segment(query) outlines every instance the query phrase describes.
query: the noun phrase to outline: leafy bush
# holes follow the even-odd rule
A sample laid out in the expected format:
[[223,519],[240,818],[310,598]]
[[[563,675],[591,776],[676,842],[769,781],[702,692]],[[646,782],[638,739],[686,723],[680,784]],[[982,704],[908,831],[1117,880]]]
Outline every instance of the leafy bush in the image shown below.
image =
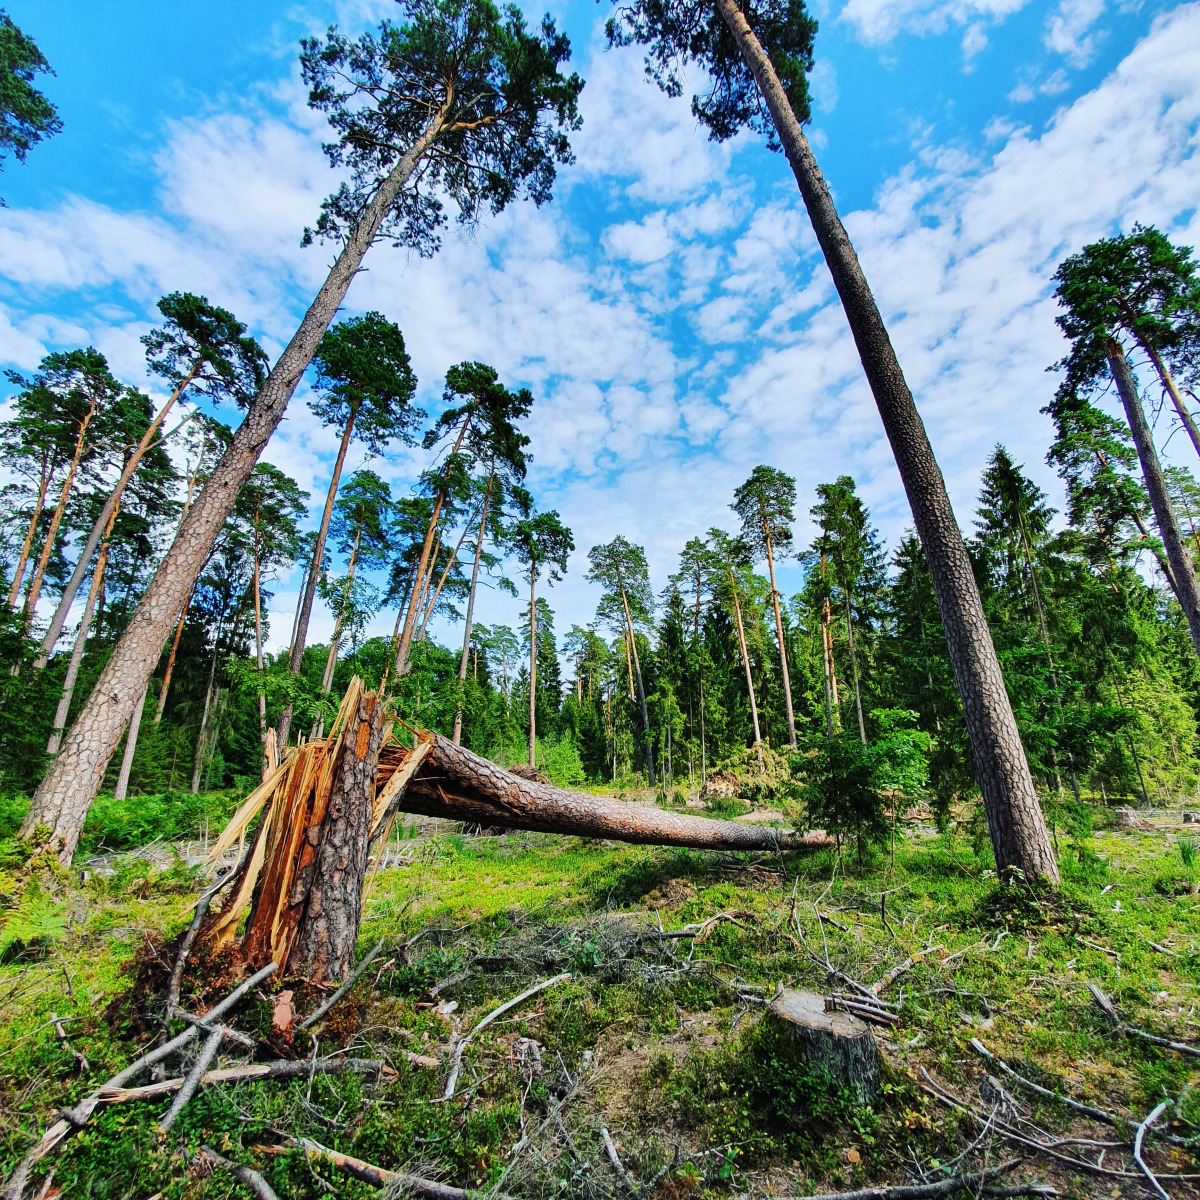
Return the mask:
[[86,821],[80,843],[81,850],[94,853],[103,850],[126,850],[141,847],[157,839],[172,841],[199,836],[207,823],[211,835],[217,835],[234,811],[240,799],[238,792],[214,792],[195,795],[184,792],[167,792],[158,795],[130,796],[118,803],[110,794],[101,794],[91,808]]

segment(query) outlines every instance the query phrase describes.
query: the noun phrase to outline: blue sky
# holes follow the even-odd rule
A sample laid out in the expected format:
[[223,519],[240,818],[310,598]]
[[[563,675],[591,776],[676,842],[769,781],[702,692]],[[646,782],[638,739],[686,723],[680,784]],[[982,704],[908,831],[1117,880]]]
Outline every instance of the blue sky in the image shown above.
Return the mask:
[[[492,362],[509,383],[534,389],[532,489],[574,529],[577,548],[567,579],[549,594],[560,632],[591,617],[597,596],[582,579],[587,548],[620,532],[646,546],[656,586],[664,585],[684,541],[714,524],[732,525],[731,493],[758,461],[781,467],[799,480],[797,543],[812,537],[806,515],[815,483],[853,474],[892,545],[907,525],[907,509],[882,431],[786,163],[750,136],[716,147],[697,129],[685,102],[665,99],[644,80],[637,50],[603,51],[604,4],[578,0],[550,6],[575,46],[573,65],[586,79],[576,165],[563,171],[552,205],[514,207],[466,241],[453,232],[429,263],[376,247],[347,298],[347,312],[381,309],[404,329],[426,403],[435,406],[446,367],[467,357]],[[964,525],[969,523],[982,463],[1002,440],[1057,500],[1057,482],[1043,463],[1050,428],[1039,412],[1054,388],[1045,368],[1061,354],[1047,282],[1058,260],[1087,241],[1143,220],[1195,244],[1200,108],[1200,6],[1087,0],[825,0],[813,8],[820,21],[811,138],[884,312]],[[297,39],[335,22],[353,33],[396,10],[390,0],[236,4],[222,0],[6,0],[10,16],[37,40],[58,74],[44,85],[63,116],[64,132],[0,174],[0,364],[29,371],[46,351],[92,342],[127,381],[148,387],[138,337],[154,320],[154,300],[175,288],[201,292],[239,314],[273,354],[284,343],[323,275],[330,252],[298,245],[334,180],[321,155],[322,121],[306,109],[296,63]],[[322,498],[335,446],[306,410],[301,392],[265,456]],[[296,580],[276,586],[272,643],[287,639]],[[421,461],[407,453],[372,465],[402,490],[414,480]],[[479,619],[516,621],[514,603],[494,594],[482,598]],[[784,566],[781,587],[798,586],[799,568]],[[321,613],[311,636],[327,637],[330,621]]]

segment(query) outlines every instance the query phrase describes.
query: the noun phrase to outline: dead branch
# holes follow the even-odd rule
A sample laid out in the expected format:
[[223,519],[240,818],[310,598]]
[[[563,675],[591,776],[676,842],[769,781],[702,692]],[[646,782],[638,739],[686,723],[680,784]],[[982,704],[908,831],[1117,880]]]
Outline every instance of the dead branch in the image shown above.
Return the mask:
[[1145,1135],[1148,1129],[1154,1125],[1165,1110],[1170,1107],[1170,1102],[1164,1100],[1137,1127],[1133,1145],[1133,1159],[1161,1200],[1170,1200],[1169,1196],[1146,1164],[1142,1156],[1142,1148]]
[[981,1195],[1057,1197],[1058,1193],[1053,1187],[1035,1182],[1020,1184],[1000,1190],[993,1190],[987,1186],[988,1182],[1012,1171],[1026,1160],[1022,1158],[1015,1158],[994,1167],[968,1173],[957,1174],[942,1180],[920,1184],[870,1187],[847,1192],[831,1193],[811,1196],[806,1200],[933,1200],[938,1197],[953,1196],[964,1190],[978,1190]]
[[944,949],[940,944],[917,952],[886,972],[880,979],[870,986],[870,991],[876,998],[898,978],[919,963],[928,955]]
[[860,1000],[839,995],[826,997],[826,1011],[845,1011],[877,1024],[893,1027],[900,1023],[900,1017],[894,1013]]
[[1089,982],[1087,986],[1094,1000],[1119,1031],[1129,1036],[1137,1037],[1149,1043],[1167,1048],[1187,1056],[1200,1058],[1200,1047],[1188,1044],[1176,1042],[1150,1033],[1126,1022],[1121,1018],[1112,1002],[1096,984]]
[[89,1064],[85,1056],[72,1045],[64,1026],[64,1019],[51,1012],[49,1016],[49,1022],[54,1026],[59,1040],[71,1056],[79,1065],[81,1072],[86,1073],[90,1071]]
[[[198,1087],[225,1083],[248,1082],[264,1079],[306,1078],[313,1075],[363,1074],[395,1075],[384,1059],[325,1058],[314,1060],[281,1060],[230,1067],[205,1072],[198,1080]],[[182,1076],[137,1087],[109,1089],[101,1089],[100,1104],[114,1104],[155,1098],[181,1090],[186,1080]],[[425,1059],[423,1065],[438,1065],[436,1060]]]
[[[283,1135],[292,1146],[303,1149],[309,1160],[315,1162],[326,1162],[344,1171],[353,1177],[376,1186],[396,1185],[400,1194],[407,1194],[427,1200],[502,1200],[512,1200],[503,1194],[495,1196],[489,1192],[466,1190],[416,1176],[379,1167],[347,1154],[332,1150],[310,1139]],[[259,1146],[259,1150],[268,1153],[278,1153],[283,1147]]]
[[192,1025],[174,1038],[136,1060],[83,1099],[44,1132],[41,1138],[27,1153],[10,1177],[3,1194],[3,1200],[19,1200],[30,1170],[74,1131],[86,1125],[100,1100],[102,1091],[120,1088],[143,1070],[162,1060],[188,1044],[251,989],[277,970],[277,963],[271,963],[245,981],[228,996],[202,1017],[200,1023]]
[[307,1029],[328,1012],[355,984],[378,953],[382,950],[384,944],[381,939],[364,957],[348,978],[329,999],[299,1025],[300,1030]]
[[196,901],[193,918],[180,943],[168,985],[165,1003],[165,1013],[168,1020],[177,1015],[183,974],[188,957],[211,901],[237,874],[242,865],[239,861],[223,876],[202,893]]
[[459,1040],[454,1049],[451,1070],[444,1093],[443,1099],[447,1101],[453,1097],[458,1077],[461,1071],[463,1051],[468,1043],[491,1022],[539,992],[571,978],[571,972],[563,972],[528,989],[490,1012],[464,1037]]
[[175,1098],[167,1112],[157,1126],[162,1134],[168,1132],[180,1113],[190,1100],[194,1094],[224,1038],[224,1030],[220,1027],[215,1027],[203,1045],[192,1069],[183,1081]]
[[605,1125],[601,1125],[600,1130],[606,1154],[619,1180],[632,1190],[635,1186],[635,1182],[630,1176],[620,1159],[618,1151],[609,1131]]
[[1003,1073],[1031,1091],[1050,1099],[1056,1100],[1068,1108],[1090,1118],[1118,1128],[1127,1123],[1124,1119],[1118,1118],[1102,1110],[1083,1104],[1037,1084],[1016,1073],[1006,1062],[995,1057],[978,1039],[972,1038],[970,1044],[973,1050]]
[[261,1200],[278,1200],[278,1196],[262,1176],[252,1169],[233,1162],[206,1145],[201,1145],[197,1157],[229,1171],[235,1178],[251,1187]]

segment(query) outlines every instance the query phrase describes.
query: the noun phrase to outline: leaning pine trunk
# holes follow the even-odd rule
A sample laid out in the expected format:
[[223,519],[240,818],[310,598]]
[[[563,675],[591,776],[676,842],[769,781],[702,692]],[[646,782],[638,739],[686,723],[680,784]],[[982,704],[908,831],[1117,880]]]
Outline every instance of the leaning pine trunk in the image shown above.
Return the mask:
[[68,735],[63,748],[36,791],[20,833],[26,838],[42,823],[52,827],[60,860],[71,861],[88,811],[98,791],[111,758],[157,662],[170,631],[239,493],[280,420],[328,325],[333,320],[389,209],[440,132],[445,109],[434,114],[414,144],[404,153],[372,197],[298,329],[271,372],[178,533]]
[[814,230],[842,302],[865,372],[896,459],[937,596],[1000,875],[1018,872],[1028,880],[1044,878],[1057,883],[1059,873],[970,562],[929,440],[868,284],[809,145],[770,60],[735,0],[713,0],[755,79],[796,178]]
[[1121,398],[1142,469],[1147,491],[1176,585],[1176,594],[1187,619],[1194,647],[1200,656],[1200,592],[1194,567],[1185,545],[1174,509],[1167,491],[1160,463],[1138,394],[1136,384],[1120,343],[1111,337],[1105,340],[1108,361]]
[[288,973],[318,984],[346,978],[352,971],[361,918],[362,894],[366,870],[377,760],[390,724],[385,721],[385,708],[375,693],[365,693],[347,718],[341,753],[319,835],[320,839],[303,910],[287,966]]
[[494,481],[494,474],[489,479],[487,492],[483,503],[465,619],[464,641],[460,661],[458,675],[459,684],[453,733],[453,740],[456,745],[461,743],[463,708],[463,692],[467,669],[468,656],[473,623],[473,612],[490,499]]
[[15,610],[19,596],[20,587],[28,561],[39,520],[43,511],[51,474],[48,461],[49,455],[46,451],[43,456],[38,492],[22,546],[19,553],[7,602],[10,609]]

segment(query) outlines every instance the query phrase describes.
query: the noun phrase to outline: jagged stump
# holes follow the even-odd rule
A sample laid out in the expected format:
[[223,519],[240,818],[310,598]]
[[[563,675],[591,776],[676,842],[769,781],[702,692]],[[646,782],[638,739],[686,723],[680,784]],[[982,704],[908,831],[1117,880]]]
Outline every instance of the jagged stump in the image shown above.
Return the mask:
[[770,1019],[779,1035],[790,1042],[810,1069],[828,1074],[835,1082],[848,1088],[860,1104],[872,1105],[880,1092],[880,1054],[869,1024],[845,1011],[825,1012],[825,1000],[820,994],[805,990],[783,989],[769,1006]]

